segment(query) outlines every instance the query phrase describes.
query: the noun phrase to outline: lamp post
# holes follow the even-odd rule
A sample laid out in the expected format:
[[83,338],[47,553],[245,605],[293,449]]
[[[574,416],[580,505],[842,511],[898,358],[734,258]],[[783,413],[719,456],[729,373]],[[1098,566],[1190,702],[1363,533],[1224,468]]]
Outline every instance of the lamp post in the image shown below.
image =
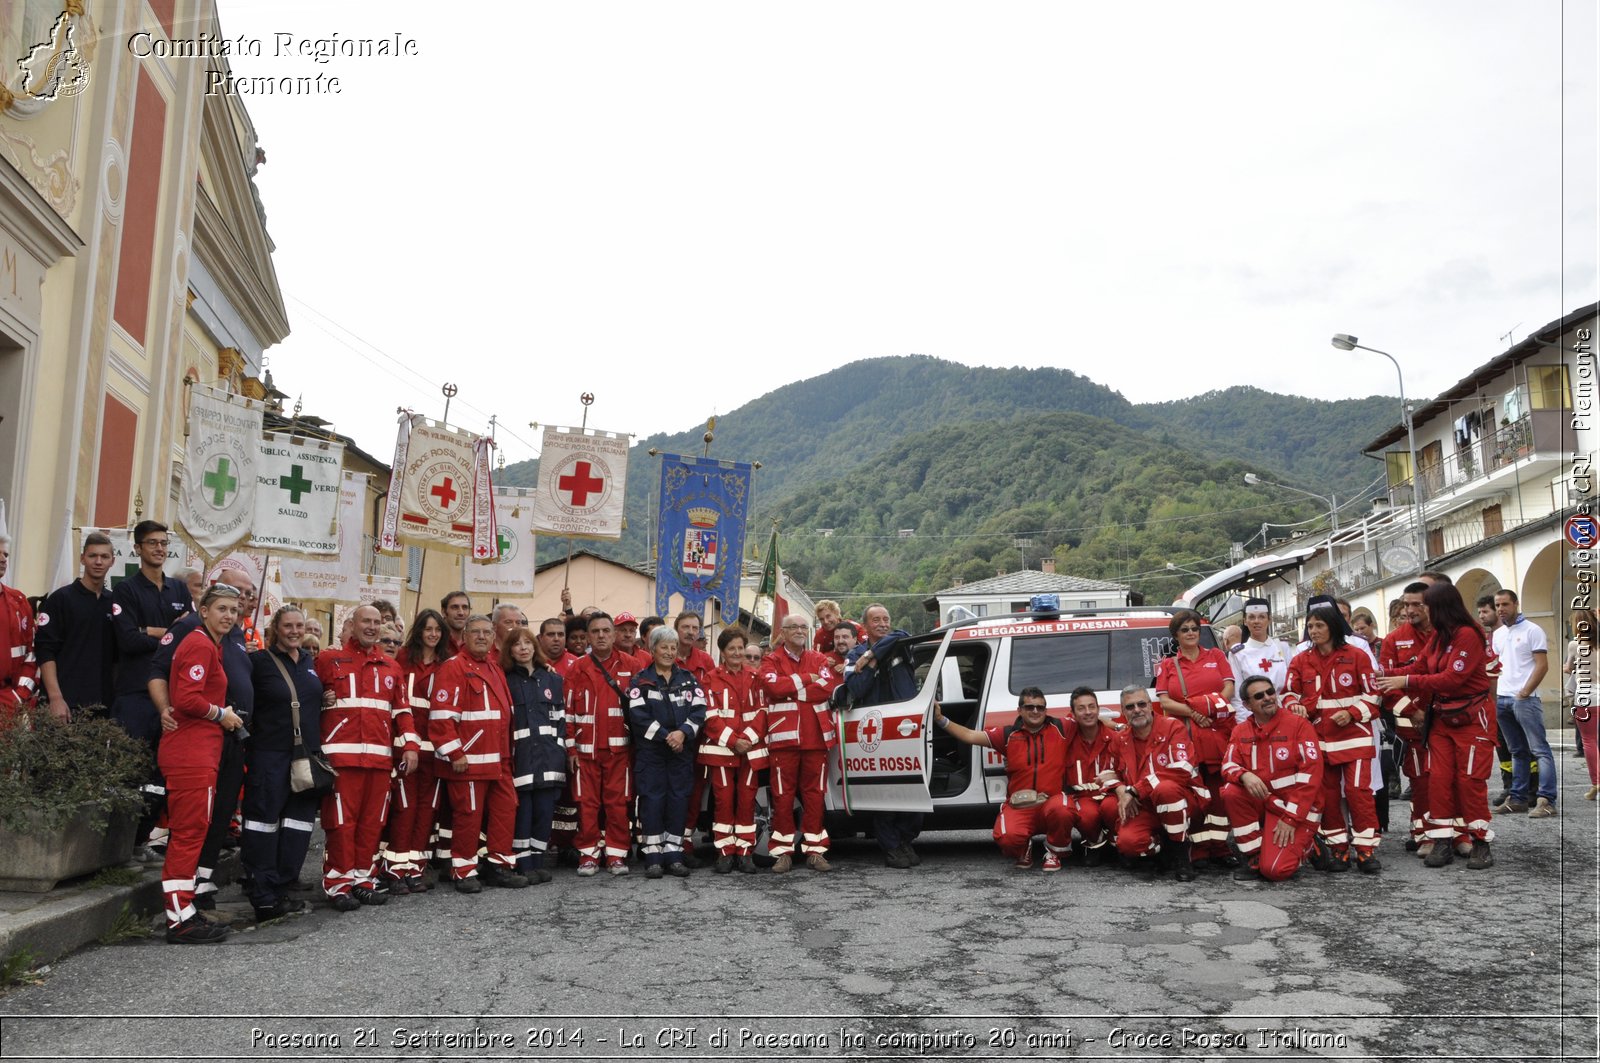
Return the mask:
[[1418,472],[1412,413],[1404,391],[1403,372],[1397,358],[1385,351],[1359,344],[1356,337],[1348,334],[1335,334],[1331,340],[1332,345],[1339,350],[1348,351],[1359,349],[1385,356],[1395,366],[1400,390],[1402,421],[1406,429],[1412,485],[1413,530],[1414,546],[1419,571],[1426,567],[1425,527],[1420,492],[1420,478]]
[[1188,568],[1177,565],[1168,561],[1165,565],[1167,571],[1178,573],[1184,573],[1202,579],[1206,578],[1203,574]]
[[1331,496],[1325,496],[1296,487],[1262,479],[1252,472],[1247,472],[1244,476],[1244,481],[1250,485],[1262,485],[1275,487],[1301,494],[1318,499],[1328,506],[1331,526],[1330,538],[1338,532],[1337,510],[1338,506],[1336,495]]

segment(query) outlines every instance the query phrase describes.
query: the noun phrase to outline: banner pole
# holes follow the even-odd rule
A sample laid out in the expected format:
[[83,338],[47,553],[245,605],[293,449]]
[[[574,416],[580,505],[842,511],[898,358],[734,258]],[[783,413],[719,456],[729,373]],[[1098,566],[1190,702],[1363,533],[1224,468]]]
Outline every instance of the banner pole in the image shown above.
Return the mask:
[[[583,408],[580,424],[580,431],[586,430],[589,407],[595,402],[595,395],[590,392],[585,392],[580,395],[580,402]],[[568,536],[567,541],[566,560],[564,566],[564,575],[563,590],[570,588],[570,566],[572,558],[573,548],[572,538]]]
[[251,618],[253,631],[260,637],[260,617],[262,608],[264,604],[264,593],[271,557],[270,550],[263,557],[262,571],[260,584],[257,589],[255,609]]

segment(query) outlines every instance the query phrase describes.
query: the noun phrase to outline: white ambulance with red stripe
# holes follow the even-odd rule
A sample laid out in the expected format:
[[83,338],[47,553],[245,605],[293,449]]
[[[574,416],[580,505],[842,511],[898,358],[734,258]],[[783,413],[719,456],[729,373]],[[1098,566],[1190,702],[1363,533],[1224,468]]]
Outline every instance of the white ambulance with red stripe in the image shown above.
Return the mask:
[[[1127,684],[1151,685],[1159,661],[1176,650],[1168,626],[1176,607],[1154,606],[1087,610],[1049,610],[956,622],[910,640],[919,688],[915,697],[903,702],[845,709],[840,713],[841,743],[830,774],[827,798],[831,832],[861,829],[865,820],[850,822],[855,814],[886,810],[930,812],[927,829],[989,828],[1006,796],[1005,764],[991,749],[960,744],[931,726],[931,709],[936,698],[945,717],[972,729],[1009,725],[1016,717],[1020,691],[1029,686],[1042,689],[1052,715],[1067,720],[1071,690],[1083,685],[1096,689],[1104,719],[1120,724],[1120,690]],[[1215,645],[1209,625],[1202,627],[1202,646]]]

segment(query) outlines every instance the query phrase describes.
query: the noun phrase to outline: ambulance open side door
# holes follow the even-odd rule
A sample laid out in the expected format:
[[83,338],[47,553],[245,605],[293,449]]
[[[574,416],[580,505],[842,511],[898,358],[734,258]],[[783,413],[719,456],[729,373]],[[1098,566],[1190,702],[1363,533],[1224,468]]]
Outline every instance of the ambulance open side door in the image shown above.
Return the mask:
[[924,638],[921,656],[926,654],[929,642],[939,648],[931,669],[924,673],[917,695],[908,701],[868,706],[853,706],[838,713],[840,740],[837,759],[829,773],[828,807],[850,813],[881,811],[929,812],[934,810],[929,788],[932,771],[930,735],[938,662],[948,642]]

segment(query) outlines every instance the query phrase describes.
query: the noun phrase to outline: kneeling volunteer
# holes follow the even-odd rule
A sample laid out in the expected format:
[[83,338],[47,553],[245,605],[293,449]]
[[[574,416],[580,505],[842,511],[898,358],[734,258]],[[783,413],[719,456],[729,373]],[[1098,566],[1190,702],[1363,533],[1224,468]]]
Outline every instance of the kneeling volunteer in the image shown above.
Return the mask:
[[1262,675],[1245,679],[1241,699],[1253,714],[1235,727],[1224,760],[1222,797],[1238,849],[1248,863],[1233,871],[1235,880],[1267,879],[1277,882],[1291,877],[1299,867],[1319,825],[1324,769],[1317,733],[1306,719],[1294,713],[1281,710],[1271,680]]
[[1032,866],[1032,837],[1042,831],[1046,848],[1042,871],[1053,872],[1060,870],[1060,856],[1071,844],[1072,820],[1062,788],[1067,758],[1068,734],[1063,722],[1048,715],[1044,694],[1038,687],[1027,687],[1019,695],[1018,720],[1007,727],[991,727],[977,731],[949,721],[935,702],[934,724],[963,744],[993,749],[1007,761],[1008,797],[992,831],[1002,853],[1014,859],[1019,869]]

